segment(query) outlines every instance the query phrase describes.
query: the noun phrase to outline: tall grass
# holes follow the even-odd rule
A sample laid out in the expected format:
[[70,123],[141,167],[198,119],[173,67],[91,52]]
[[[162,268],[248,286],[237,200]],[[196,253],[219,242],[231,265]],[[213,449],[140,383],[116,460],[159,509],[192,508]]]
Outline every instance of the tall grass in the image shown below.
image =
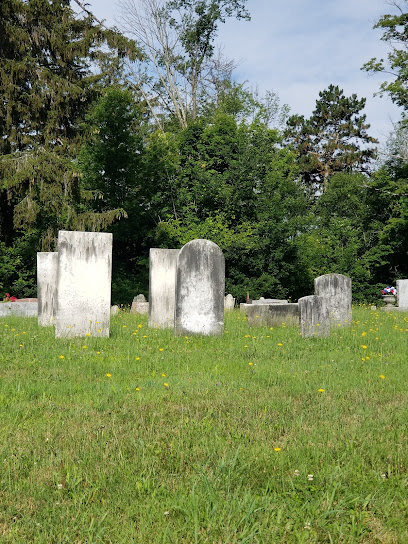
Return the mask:
[[226,315],[226,330],[223,337],[174,337],[171,331],[147,329],[147,319],[122,312],[112,320],[110,339],[55,340],[53,329],[38,329],[35,319],[0,319],[0,481],[0,543],[314,543],[408,543],[408,357],[408,314],[373,311],[363,307],[355,309],[350,328],[335,327],[329,339],[301,339],[297,327],[250,328],[237,310]]

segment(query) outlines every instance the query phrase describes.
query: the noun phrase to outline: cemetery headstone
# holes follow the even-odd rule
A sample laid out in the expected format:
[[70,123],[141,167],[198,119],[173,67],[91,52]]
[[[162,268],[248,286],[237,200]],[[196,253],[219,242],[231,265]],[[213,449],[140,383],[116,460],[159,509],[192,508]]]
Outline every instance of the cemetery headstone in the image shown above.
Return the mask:
[[58,252],[37,252],[37,283],[38,305],[38,326],[50,326],[54,325],[56,315],[57,297],[58,258]]
[[351,324],[352,318],[352,283],[350,278],[340,274],[326,274],[314,279],[315,295],[325,297],[329,313],[332,324],[339,325],[347,325]]
[[149,255],[149,300],[150,304],[149,309],[149,327],[174,328],[175,295],[176,283],[177,257],[180,251],[177,249],[169,249],[151,248]]
[[288,303],[284,304],[249,304],[244,305],[244,308],[247,320],[248,326],[265,326],[274,327],[292,325],[299,326],[299,309],[297,303]]
[[224,323],[225,260],[221,249],[213,242],[203,239],[196,239],[183,246],[177,258],[175,321],[175,335],[197,334],[208,335],[219,335],[223,333]]
[[396,284],[397,294],[397,305],[400,309],[407,310],[408,310],[408,279],[399,279],[401,280],[397,280]]
[[55,323],[55,337],[109,336],[110,322],[111,289],[112,245],[112,233],[79,232],[71,231],[59,231],[58,238],[58,270],[57,293],[57,309]]
[[329,310],[327,304],[326,298],[316,295],[312,295],[300,298],[298,302],[299,306],[300,322],[300,332],[303,337],[326,337],[330,336],[330,323]]
[[235,298],[230,294],[229,294],[225,296],[224,301],[224,308],[226,311],[230,311],[234,309],[235,305]]
[[141,314],[143,315],[148,314],[149,310],[149,302],[147,302],[145,296],[142,294],[138,294],[140,295],[135,296],[132,303],[131,309],[131,313],[137,314]]

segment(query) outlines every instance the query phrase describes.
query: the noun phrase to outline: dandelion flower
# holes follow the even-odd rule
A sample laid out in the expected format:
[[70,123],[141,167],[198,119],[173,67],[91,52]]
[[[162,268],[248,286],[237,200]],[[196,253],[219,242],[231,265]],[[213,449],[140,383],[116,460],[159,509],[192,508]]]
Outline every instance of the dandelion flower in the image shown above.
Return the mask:
[[136,387],[136,391],[140,391],[140,388],[138,387]]
[[84,349],[87,349],[87,346],[85,345],[81,347]]
[[162,352],[163,350],[163,348],[159,348],[159,351]]
[[385,379],[385,376],[383,375],[378,376],[382,379]]
[[281,343],[276,344],[281,347],[282,346],[284,345]]
[[367,349],[367,346],[365,345],[360,346],[364,349]]
[[102,352],[98,351],[97,350],[96,354],[100,354]]
[[248,365],[251,366],[254,364],[251,362],[249,362]]
[[66,357],[64,355],[60,355],[59,357],[60,359],[64,359]]
[[325,390],[321,388],[317,390],[319,391],[317,392],[324,392]]
[[166,374],[162,373],[161,375],[162,377],[166,377]]
[[108,373],[107,372],[106,377],[110,378],[112,376],[110,375],[112,374]]
[[140,360],[140,357],[136,357],[136,360]]
[[142,324],[138,324],[138,328],[142,328]]
[[126,325],[122,325],[122,328],[126,328],[127,326]]
[[89,338],[90,334],[91,333],[86,333],[86,337],[87,335]]
[[281,451],[281,448],[280,447],[276,447],[275,446],[274,451],[277,452]]
[[168,383],[164,383],[164,386],[167,387],[168,387]]
[[244,348],[248,348],[248,345],[244,345]]

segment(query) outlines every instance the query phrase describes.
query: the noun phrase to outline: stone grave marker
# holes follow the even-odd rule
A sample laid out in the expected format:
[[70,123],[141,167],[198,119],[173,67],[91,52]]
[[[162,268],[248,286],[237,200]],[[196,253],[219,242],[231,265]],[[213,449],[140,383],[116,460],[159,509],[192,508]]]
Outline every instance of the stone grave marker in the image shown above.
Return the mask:
[[174,328],[175,295],[176,283],[177,257],[180,251],[177,249],[169,249],[151,248],[149,255],[149,300],[150,304],[149,309],[149,327]]
[[247,322],[249,326],[267,326],[272,327],[292,325],[299,326],[299,308],[297,303],[286,303],[284,304],[245,304],[244,307]]
[[303,337],[326,337],[330,336],[330,321],[329,310],[327,304],[327,298],[315,295],[300,298],[298,302],[299,306],[300,322],[300,332]]
[[326,274],[314,279],[315,295],[325,297],[328,309],[330,318],[333,325],[347,325],[351,324],[352,318],[352,283],[350,278],[340,274]]
[[408,279],[401,279],[396,281],[397,297],[397,305],[400,309],[408,311]]
[[58,258],[58,252],[37,252],[37,284],[38,306],[38,326],[50,326],[54,325],[56,315],[57,297]]
[[177,258],[175,321],[175,335],[199,334],[206,335],[219,335],[223,333],[224,325],[225,261],[221,249],[213,242],[203,239],[196,239],[183,246]]
[[81,232],[73,231],[59,231],[58,238],[58,270],[57,293],[57,309],[55,323],[55,337],[109,336],[110,324],[111,289],[112,245],[112,233]]
[[149,302],[147,302],[145,296],[142,294],[138,294],[138,295],[134,297],[131,308],[131,313],[136,314],[140,314],[144,315],[149,313]]
[[229,294],[225,296],[224,301],[224,310],[226,311],[230,311],[234,309],[235,305],[235,298],[230,294]]

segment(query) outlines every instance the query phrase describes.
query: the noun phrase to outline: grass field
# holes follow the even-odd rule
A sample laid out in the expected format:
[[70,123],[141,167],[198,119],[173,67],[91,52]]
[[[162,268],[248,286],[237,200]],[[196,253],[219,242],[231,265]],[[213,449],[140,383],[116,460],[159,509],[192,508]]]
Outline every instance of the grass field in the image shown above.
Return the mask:
[[174,337],[171,331],[147,329],[147,319],[122,312],[111,320],[111,339],[54,340],[53,329],[39,329],[35,319],[0,318],[0,449],[1,477],[0,543],[228,543],[408,543],[408,314],[354,308],[352,326],[335,328],[330,339],[301,339],[296,327],[250,328],[237,310],[227,315],[224,337]]

